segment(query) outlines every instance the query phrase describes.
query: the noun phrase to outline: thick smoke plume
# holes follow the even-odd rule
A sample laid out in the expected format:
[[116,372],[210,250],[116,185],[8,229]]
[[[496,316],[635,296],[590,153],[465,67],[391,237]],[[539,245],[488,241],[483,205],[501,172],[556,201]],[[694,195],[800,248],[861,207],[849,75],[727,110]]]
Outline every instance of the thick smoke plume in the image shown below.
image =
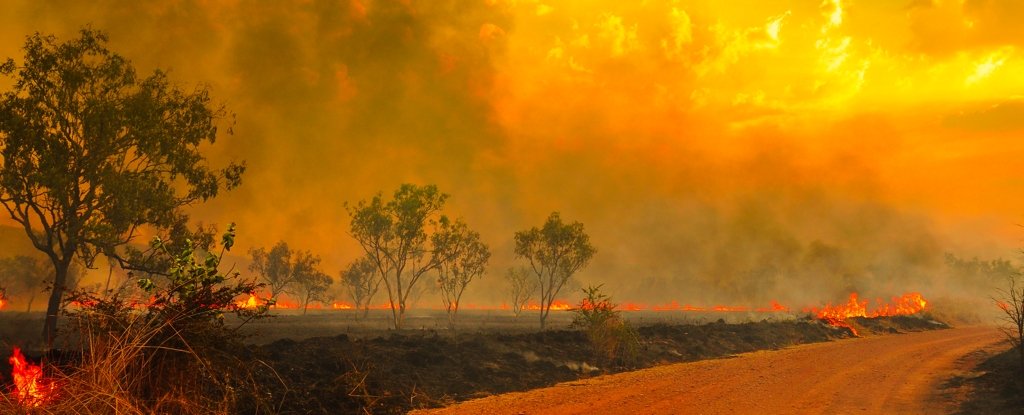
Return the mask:
[[[928,98],[943,92],[941,81],[925,80],[908,91],[887,89],[894,67],[912,77],[927,65],[892,58],[899,53],[975,68],[955,55],[900,38],[923,39],[916,31],[865,34],[875,10],[808,8],[801,2],[752,7],[744,17],[709,2],[612,2],[603,6],[496,1],[207,1],[142,2],[92,1],[7,2],[0,24],[0,55],[18,58],[24,35],[37,31],[67,38],[86,25],[109,32],[112,47],[144,70],[163,68],[181,85],[204,83],[237,115],[233,132],[211,149],[214,161],[245,160],[249,167],[242,188],[193,210],[194,218],[209,223],[238,222],[240,251],[281,241],[320,254],[331,275],[360,254],[350,236],[344,204],[391,191],[401,183],[435,184],[453,196],[448,210],[479,230],[494,252],[489,274],[465,296],[472,302],[496,304],[504,300],[502,272],[512,264],[512,232],[540,224],[551,210],[584,223],[599,253],[580,277],[581,284],[604,283],[616,299],[641,302],[740,303],[762,306],[772,299],[798,306],[843,298],[852,290],[874,299],[917,290],[936,297],[965,292],[984,297],[986,277],[953,277],[945,254],[1004,258],[1012,254],[1014,206],[997,195],[1021,189],[1019,180],[1001,187],[987,183],[1006,180],[1023,146],[1007,144],[1002,153],[987,151],[1024,126],[1007,121],[994,128],[987,119],[1012,120],[1024,106],[989,93],[977,93],[969,102],[930,104]],[[960,45],[967,55],[983,59],[1006,42],[993,28],[991,37]],[[914,8],[905,27],[916,28],[929,16]],[[974,147],[962,140],[984,133],[987,141]],[[980,198],[968,200],[975,179]],[[982,86],[989,74],[981,74],[973,82]]]

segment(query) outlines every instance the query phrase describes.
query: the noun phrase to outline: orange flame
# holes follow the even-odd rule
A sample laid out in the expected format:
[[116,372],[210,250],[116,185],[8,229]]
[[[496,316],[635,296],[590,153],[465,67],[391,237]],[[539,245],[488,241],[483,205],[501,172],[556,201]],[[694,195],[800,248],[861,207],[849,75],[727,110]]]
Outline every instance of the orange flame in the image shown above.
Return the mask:
[[343,302],[340,301],[332,303],[331,307],[332,309],[341,310],[349,310],[354,308],[353,305]]
[[859,301],[857,293],[851,293],[848,301],[844,304],[833,305],[829,304],[822,308],[811,307],[803,310],[815,315],[815,317],[837,327],[848,327],[856,336],[857,333],[850,324],[845,322],[847,318],[862,317],[873,318],[915,314],[925,309],[928,303],[920,293],[911,292],[893,298],[891,303],[885,303],[880,299],[876,299],[876,306],[874,310],[869,312],[868,307],[869,301]]
[[[550,310],[555,311],[565,311],[574,309],[573,305],[565,301],[556,299],[551,303]],[[527,310],[536,311],[541,309],[540,304],[535,302],[531,302],[524,308]]]
[[731,306],[717,305],[711,310],[721,312],[745,312],[750,310],[750,308],[745,306]]
[[261,301],[257,295],[253,293],[249,295],[248,299],[242,300],[237,300],[236,305],[241,308],[247,308],[254,309],[260,305]]
[[52,381],[43,378],[43,372],[40,366],[28,363],[18,347],[14,347],[9,361],[12,366],[12,375],[14,383],[13,388],[14,393],[19,403],[24,406],[29,407],[38,407],[52,400],[56,394],[56,384]]

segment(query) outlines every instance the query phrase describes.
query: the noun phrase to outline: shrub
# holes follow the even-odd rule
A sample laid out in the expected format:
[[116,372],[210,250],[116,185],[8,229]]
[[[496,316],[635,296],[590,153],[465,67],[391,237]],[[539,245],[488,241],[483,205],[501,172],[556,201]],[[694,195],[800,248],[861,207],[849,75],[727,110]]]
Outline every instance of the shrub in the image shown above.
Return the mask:
[[631,367],[635,364],[640,345],[636,330],[626,321],[622,317],[619,311],[615,310],[616,305],[612,303],[610,297],[601,292],[601,285],[587,287],[582,290],[585,295],[576,309],[573,321],[569,327],[582,329],[586,334],[601,364],[619,364]]
[[[233,224],[223,236],[219,254],[195,249],[191,241],[185,241],[180,252],[171,252],[165,242],[158,238],[151,243],[154,254],[168,256],[168,269],[137,280],[138,285],[149,298],[145,303],[114,292],[102,297],[92,293],[76,292],[68,300],[78,306],[67,309],[71,324],[69,336],[80,344],[81,354],[65,364],[51,368],[59,388],[57,400],[36,410],[47,413],[116,413],[120,414],[165,413],[237,413],[243,409],[248,413],[273,412],[254,380],[254,367],[261,367],[243,343],[238,329],[248,321],[266,316],[266,306],[254,309],[244,308],[236,303],[236,298],[259,289],[262,285],[241,278],[238,273],[219,271],[224,253],[230,250],[234,241]],[[226,313],[237,316],[236,324],[228,324]]]

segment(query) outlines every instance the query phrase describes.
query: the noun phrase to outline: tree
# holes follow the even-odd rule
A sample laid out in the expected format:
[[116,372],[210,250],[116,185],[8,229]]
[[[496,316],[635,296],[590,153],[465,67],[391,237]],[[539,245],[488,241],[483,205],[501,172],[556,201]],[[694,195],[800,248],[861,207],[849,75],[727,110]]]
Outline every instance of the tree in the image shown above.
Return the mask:
[[315,267],[320,261],[320,257],[314,257],[315,261],[300,261],[299,264],[308,264],[308,266],[301,266],[296,272],[297,294],[302,304],[304,316],[306,314],[309,304],[313,302],[318,302],[323,303],[329,301],[327,291],[333,283],[333,278]]
[[382,280],[376,273],[376,268],[372,260],[364,256],[353,262],[345,269],[340,272],[340,280],[352,299],[356,310],[362,309],[364,319],[368,314],[368,310],[372,299],[379,289]]
[[995,299],[997,305],[1004,314],[1003,319],[1009,326],[1001,328],[1013,347],[1018,351],[1020,364],[1019,373],[1022,379],[1024,379],[1024,285],[1019,284],[1020,274],[1018,272],[1007,277],[1007,282],[1008,288],[999,290],[999,297]]
[[515,254],[517,258],[523,258],[529,261],[530,268],[537,279],[540,298],[540,326],[543,331],[552,304],[561,289],[577,271],[586,266],[597,250],[591,245],[582,223],[576,222],[569,224],[563,223],[558,212],[552,212],[541,229],[536,227],[515,233]]
[[47,280],[53,276],[52,268],[48,260],[27,256],[20,255],[12,257],[0,259],[0,274],[4,279],[4,287],[8,288],[9,294],[16,298],[26,300],[26,312],[31,312],[33,302],[37,294],[45,291]]
[[43,332],[44,341],[50,346],[55,335],[58,313],[72,263],[77,257],[89,267],[100,253],[123,263],[117,249],[130,243],[142,227],[151,226],[159,228],[172,222],[181,208],[216,196],[220,190],[238,186],[245,165],[231,164],[220,170],[209,168],[199,149],[204,143],[213,143],[218,135],[217,121],[228,114],[223,107],[212,106],[208,90],[204,86],[186,92],[171,84],[164,72],[159,71],[140,79],[128,60],[106,49],[107,36],[86,27],[77,38],[60,44],[54,36],[30,35],[24,44],[25,58],[19,67],[11,58],[0,66],[0,74],[13,78],[13,88],[0,97],[0,200],[14,222],[22,227],[34,247],[45,254],[54,266],[54,286],[49,298]]
[[295,276],[292,269],[291,250],[284,241],[280,241],[268,251],[262,247],[248,250],[252,260],[248,269],[255,273],[267,286],[270,292],[270,300],[276,300],[279,294],[288,292],[288,287],[295,282]]
[[397,329],[402,328],[403,318],[407,309],[409,297],[421,277],[438,266],[435,255],[431,255],[426,228],[427,224],[434,224],[448,196],[439,192],[435,185],[418,186],[404,183],[394,193],[392,200],[385,202],[379,193],[369,201],[360,201],[356,205],[347,207],[350,218],[350,232],[373,264],[387,291],[392,315],[392,325]]
[[431,237],[438,274],[438,283],[442,296],[442,300],[447,313],[450,329],[454,330],[456,315],[459,309],[461,298],[467,286],[475,279],[481,276],[485,270],[491,254],[487,245],[481,242],[479,233],[471,230],[462,220],[451,221],[446,217],[441,217],[437,230]]
[[512,302],[512,309],[517,319],[537,291],[538,287],[537,281],[530,273],[529,269],[522,267],[510,267],[506,272],[506,279],[509,285],[509,292]]

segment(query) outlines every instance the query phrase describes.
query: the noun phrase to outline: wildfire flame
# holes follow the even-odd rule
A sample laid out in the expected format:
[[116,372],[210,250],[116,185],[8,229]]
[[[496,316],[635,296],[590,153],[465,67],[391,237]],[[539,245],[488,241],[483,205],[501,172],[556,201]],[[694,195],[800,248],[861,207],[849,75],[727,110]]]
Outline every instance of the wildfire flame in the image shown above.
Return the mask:
[[851,293],[846,303],[836,305],[828,304],[821,308],[811,307],[803,310],[812,314],[817,318],[837,327],[845,327],[850,329],[854,335],[858,335],[856,331],[846,320],[850,318],[858,317],[873,318],[915,314],[925,309],[928,303],[920,293],[912,292],[892,298],[892,303],[885,303],[880,299],[876,299],[876,307],[870,312],[868,308],[869,301],[860,301],[857,293]]
[[241,308],[249,308],[254,309],[260,305],[260,301],[259,297],[255,294],[250,294],[248,299],[240,300],[236,301],[236,305]]
[[28,363],[18,347],[14,347],[9,361],[12,366],[13,392],[20,404],[27,407],[38,407],[52,400],[56,394],[56,385],[53,381],[44,378],[42,368],[38,365]]
[[[870,302],[861,300],[856,293],[852,293],[847,302],[834,305],[830,303],[823,307],[806,307],[801,310],[836,326],[850,326],[839,323],[851,317],[878,317],[915,314],[927,307],[927,301],[918,293],[909,293],[894,298],[890,304],[876,299],[876,307],[869,308]],[[618,310],[629,312],[651,311],[666,312],[769,313],[789,313],[793,309],[772,299],[767,306],[729,305],[699,306],[671,301],[667,303],[650,305],[642,303],[624,302],[617,305]],[[256,294],[251,294],[246,298],[236,300],[236,306],[244,308],[254,308],[270,302]],[[317,309],[350,310],[356,309],[352,303],[337,300],[329,305],[310,304],[308,308]],[[475,310],[509,310],[509,305],[504,303],[498,306],[467,303],[458,305],[460,309]],[[276,309],[297,309],[302,307],[297,303],[282,296],[273,302],[270,307]],[[565,300],[555,299],[551,306],[551,311],[572,311],[577,306]],[[371,304],[368,309],[381,310],[390,309],[390,303]],[[541,308],[539,302],[533,301],[525,306],[524,310],[537,311]]]
[[[571,304],[565,301],[556,299],[552,303],[549,310],[556,311],[565,311],[574,309],[574,305]],[[539,303],[531,302],[524,308],[527,310],[536,311],[541,309],[540,305]]]

